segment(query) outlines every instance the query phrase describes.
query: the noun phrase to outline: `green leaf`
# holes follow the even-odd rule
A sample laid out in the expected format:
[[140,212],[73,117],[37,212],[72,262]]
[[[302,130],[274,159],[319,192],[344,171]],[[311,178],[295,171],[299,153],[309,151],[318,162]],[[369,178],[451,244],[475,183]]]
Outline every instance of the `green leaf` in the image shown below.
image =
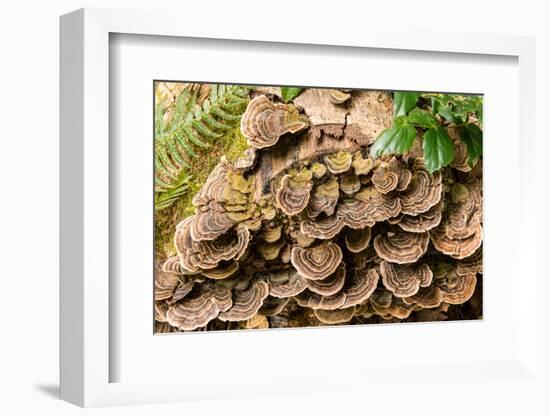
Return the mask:
[[382,131],[372,146],[370,152],[371,156],[376,157],[388,154],[402,154],[408,151],[412,147],[416,134],[416,129],[412,126],[400,120],[398,123],[391,128]]
[[415,108],[407,115],[407,120],[411,123],[423,128],[427,128],[438,127],[439,123],[435,116],[429,112],[419,108]]
[[450,123],[458,124],[462,124],[463,123],[462,119],[455,114],[451,108],[447,105],[441,105],[439,108],[438,113],[445,119]]
[[481,126],[483,126],[483,109],[481,105],[480,108],[475,112],[476,116],[479,121]]
[[419,94],[415,92],[394,92],[393,103],[393,113],[394,117],[407,114],[409,112],[415,107],[419,97]]
[[482,153],[482,136],[483,134],[479,127],[473,124],[465,124],[460,130],[460,137],[462,141],[466,144],[468,151],[468,165],[473,166]]
[[284,101],[287,102],[291,101],[294,98],[299,95],[303,88],[293,87],[281,87],[281,94]]
[[451,163],[454,157],[454,149],[452,141],[444,127],[440,126],[436,128],[430,128],[425,133],[423,142],[424,158],[427,170],[432,173]]
[[437,98],[437,97],[430,96],[429,98],[430,98],[432,110],[433,113],[436,114],[439,112],[440,104],[440,103]]

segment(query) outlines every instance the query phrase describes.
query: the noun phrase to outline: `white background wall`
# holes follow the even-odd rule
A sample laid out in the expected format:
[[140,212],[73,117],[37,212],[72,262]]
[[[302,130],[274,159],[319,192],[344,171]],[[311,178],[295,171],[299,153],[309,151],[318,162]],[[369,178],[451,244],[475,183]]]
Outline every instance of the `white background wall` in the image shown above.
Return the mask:
[[[281,30],[290,25],[304,26],[305,21],[320,22],[315,14],[321,9],[335,20],[326,29],[338,31],[338,26],[351,24],[364,25],[375,19],[396,20],[406,26],[453,31],[470,30],[480,32],[534,35],[538,36],[538,130],[543,133],[550,108],[546,97],[549,93],[550,58],[549,13],[543,9],[544,1],[420,1],[355,2],[340,0],[307,2],[289,1],[268,2],[218,1],[213,0],[201,2],[137,0],[40,1],[36,0],[3,2],[0,11],[0,174],[2,188],[0,210],[0,319],[3,325],[0,346],[0,413],[7,415],[32,414],[77,414],[82,410],[57,400],[58,368],[58,95],[59,78],[58,16],[83,6],[187,11],[191,19],[203,19],[207,25],[209,13],[230,14],[226,9],[249,10],[256,8],[263,18],[281,22]],[[192,415],[215,414],[330,414],[369,413],[369,398],[336,394],[322,397],[288,397],[267,400],[261,399],[130,408],[102,409],[92,411],[100,415],[147,414],[154,412],[174,412]],[[505,396],[495,407],[518,414],[542,414],[542,409],[530,409],[531,403],[519,403]],[[483,400],[483,392],[477,390],[469,400]],[[234,22],[241,29],[247,24],[244,16]],[[409,407],[397,399],[389,408]],[[441,413],[454,414],[460,407],[452,406]],[[544,157],[544,151],[533,157]]]

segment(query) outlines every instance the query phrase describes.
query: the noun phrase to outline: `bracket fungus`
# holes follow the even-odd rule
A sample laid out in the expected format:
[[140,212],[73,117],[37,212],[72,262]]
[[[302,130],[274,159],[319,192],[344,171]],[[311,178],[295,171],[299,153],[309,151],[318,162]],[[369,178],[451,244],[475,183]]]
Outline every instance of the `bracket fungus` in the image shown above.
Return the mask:
[[474,293],[476,287],[477,279],[475,274],[468,274],[466,275],[455,275],[447,280],[442,287],[442,291],[443,301],[450,304],[461,304],[467,301]]
[[370,242],[371,236],[371,229],[368,227],[361,229],[351,229],[345,233],[345,243],[348,250],[353,253],[359,253],[367,248]]
[[401,203],[397,195],[391,194],[385,194],[381,192],[374,186],[366,186],[359,191],[355,196],[356,199],[365,203],[366,208],[363,214],[374,222],[382,222],[398,215],[401,211]]
[[482,254],[482,250],[480,247],[474,254],[457,262],[456,273],[459,275],[463,275],[481,273],[483,272]]
[[346,223],[341,217],[340,215],[333,215],[329,216],[325,216],[321,218],[313,219],[309,218],[302,221],[300,227],[303,234],[315,239],[332,239],[342,230]]
[[313,185],[312,180],[312,174],[310,170],[303,169],[302,171],[294,175],[285,175],[281,180],[280,186],[275,195],[276,201],[279,207],[286,215],[291,216],[298,214],[305,209],[308,204],[310,197],[310,192]]
[[350,321],[354,315],[355,309],[354,307],[345,308],[334,310],[326,310],[320,309],[314,310],[315,316],[323,323],[331,325],[343,323]]
[[265,315],[260,314],[256,314],[256,315],[249,319],[245,321],[244,322],[243,327],[246,329],[265,329],[269,328],[269,323]]
[[369,174],[375,165],[374,159],[368,157],[364,158],[360,151],[354,153],[353,157],[352,166],[356,175],[365,175]]
[[308,123],[307,118],[299,112],[293,105],[289,104],[274,103],[264,95],[260,95],[250,101],[246,110],[241,119],[241,131],[248,141],[249,145],[255,148],[260,149],[275,145],[281,136],[286,133],[295,133],[307,127]]
[[397,224],[404,231],[420,233],[428,231],[440,224],[442,218],[443,206],[443,202],[441,201],[425,212],[417,215],[418,216],[408,215],[402,215]]
[[341,263],[337,270],[329,276],[321,280],[317,280],[305,279],[307,288],[311,291],[320,295],[324,296],[328,296],[333,295],[338,292],[343,288],[345,281],[346,276],[346,272],[345,263]]
[[346,298],[344,292],[337,292],[336,294],[328,296],[323,296],[313,292],[306,290],[295,297],[296,302],[301,306],[312,309],[335,310],[340,309],[344,306]]
[[349,91],[306,89],[283,105],[281,88],[262,88],[246,97],[247,106],[240,120],[241,140],[249,147],[239,149],[239,155],[222,156],[209,167],[199,188],[187,203],[184,218],[178,217],[184,210],[175,209],[170,215],[178,218],[170,232],[173,244],[163,240],[163,254],[155,254],[155,330],[165,332],[243,329],[452,319],[457,316],[471,316],[481,311],[483,221],[481,156],[473,167],[468,164],[467,151],[455,128],[446,126],[453,141],[456,156],[452,163],[431,174],[424,164],[421,139],[415,140],[412,149],[404,155],[369,156],[372,143],[381,130],[391,127],[392,111],[391,95],[378,91]]
[[168,273],[164,271],[157,271],[155,278],[155,300],[159,301],[162,300],[170,299],[173,293],[178,285],[180,281],[179,276],[173,273]]
[[482,220],[481,187],[477,180],[471,183],[463,184],[459,187],[455,185],[453,189],[455,192],[451,194],[448,206],[439,225],[430,231],[431,240],[438,251],[457,259],[463,259],[472,255],[476,252],[481,245],[483,237]]
[[339,196],[339,184],[335,177],[315,187],[311,195],[308,208],[308,216],[313,218],[318,216],[319,214],[324,213],[328,216],[332,215],[335,211]]
[[402,265],[394,264],[383,261],[380,265],[380,272],[382,276],[382,280],[385,287],[396,296],[401,298],[413,296],[419,291],[420,287],[425,287],[429,286],[433,278],[433,274],[430,268],[425,263],[418,266]]
[[411,296],[406,297],[402,298],[405,303],[428,309],[433,308],[440,306],[443,301],[443,293],[440,288],[433,284],[426,287],[421,287],[418,292]]
[[195,272],[201,269],[215,269],[221,261],[238,260],[243,256],[248,245],[250,237],[250,233],[246,227],[242,226],[237,227],[230,232],[210,241],[193,241],[190,230],[193,215],[184,220],[177,226],[174,241],[179,256],[181,267],[190,272]]
[[219,266],[213,269],[207,269],[202,271],[201,274],[204,276],[214,280],[218,280],[225,279],[231,276],[237,272],[239,268],[239,262],[231,262],[224,266]]
[[338,90],[334,89],[330,91],[330,100],[335,104],[342,104],[344,103],[351,98],[351,94],[348,92],[342,90]]
[[260,314],[267,317],[274,316],[282,312],[290,300],[290,297],[283,298],[279,298],[271,296],[268,296],[264,301],[262,306],[259,311]]
[[291,254],[291,263],[302,277],[312,280],[320,280],[325,278],[336,271],[342,260],[342,250],[337,244],[331,243],[324,243],[312,248],[293,247]]
[[416,160],[409,186],[400,194],[401,208],[401,213],[415,216],[428,210],[440,201],[442,194],[442,176],[439,171],[431,174],[426,170],[422,162]]
[[279,272],[270,274],[268,278],[270,295],[277,298],[288,298],[293,297],[304,291],[307,286],[306,279],[302,278],[296,271],[287,269]]
[[451,161],[451,166],[458,171],[467,172],[471,171],[472,169],[468,162],[468,149],[466,143],[461,140],[459,134],[459,129],[454,126],[448,128],[447,131],[452,140],[454,149],[454,158],[452,162]]
[[405,167],[404,163],[399,161],[394,157],[389,161],[383,161],[373,170],[372,179],[373,184],[379,192],[386,194],[394,190],[402,191],[406,189],[411,181],[412,173]]
[[242,321],[247,320],[255,316],[258,311],[269,294],[269,286],[265,281],[260,280],[250,284],[248,288],[244,290],[234,290],[232,298],[232,306],[228,309],[219,314],[219,319],[223,321]]
[[349,307],[361,304],[369,298],[376,289],[379,279],[379,275],[373,267],[369,269],[356,271],[355,273],[346,284],[344,291],[346,298],[344,303],[344,307]]
[[340,179],[340,188],[342,192],[350,196],[354,194],[360,190],[361,186],[361,182],[358,176],[353,174],[343,174]]
[[391,232],[377,235],[374,240],[374,247],[378,256],[387,261],[393,263],[402,264],[413,263],[419,260],[427,251],[429,241],[429,237],[427,233],[413,233],[402,231],[397,233]]
[[275,260],[279,255],[282,248],[286,245],[286,241],[282,238],[277,241],[270,243],[259,243],[256,247],[258,251],[265,260]]
[[209,322],[217,317],[220,313],[228,310],[233,305],[230,290],[216,285],[207,285],[205,284],[200,286],[196,292],[193,291],[187,296],[169,308],[166,314],[167,323],[182,330],[192,330],[204,326]]
[[344,173],[350,169],[352,162],[352,155],[348,152],[343,151],[339,151],[339,152],[327,155],[324,157],[324,161],[328,170],[334,174]]

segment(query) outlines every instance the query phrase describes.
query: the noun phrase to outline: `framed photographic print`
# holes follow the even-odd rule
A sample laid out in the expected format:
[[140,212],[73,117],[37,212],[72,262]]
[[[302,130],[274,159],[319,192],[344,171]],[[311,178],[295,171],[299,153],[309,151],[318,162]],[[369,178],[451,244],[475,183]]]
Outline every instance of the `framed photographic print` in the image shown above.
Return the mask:
[[[392,28],[346,29],[329,35],[320,28],[278,30],[277,24],[254,22],[246,36],[234,33],[226,19],[209,29],[173,14],[84,9],[61,18],[61,397],[81,407],[328,392],[369,392],[373,397],[388,398],[397,391],[414,404],[417,389],[433,390],[434,409],[441,409],[449,382],[459,395],[480,384],[488,400],[497,399],[503,388],[534,398],[544,386],[536,359],[536,286],[536,217],[527,214],[538,199],[526,148],[517,146],[521,139],[537,146],[532,113],[524,110],[535,94],[534,39],[516,36],[412,32]],[[229,375],[232,382],[211,382]]]
[[482,113],[483,96],[450,94],[297,87],[275,87],[155,81],[155,262],[158,266],[155,275],[155,332],[288,328],[328,325],[482,319]]

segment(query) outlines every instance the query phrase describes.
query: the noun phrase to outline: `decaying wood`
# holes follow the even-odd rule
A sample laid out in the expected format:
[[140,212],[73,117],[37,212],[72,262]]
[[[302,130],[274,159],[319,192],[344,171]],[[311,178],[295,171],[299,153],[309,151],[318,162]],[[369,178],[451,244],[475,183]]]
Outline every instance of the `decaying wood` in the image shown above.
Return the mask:
[[390,96],[387,92],[379,91],[363,91],[353,94],[349,107],[349,112],[347,119],[345,133],[346,138],[350,140],[356,140],[361,143],[372,144],[378,136],[382,130],[390,127],[392,122],[392,100]]
[[[278,143],[267,152],[261,152],[259,164],[256,175],[256,198],[270,193],[269,185],[272,179],[295,164],[303,161],[316,159],[328,154],[342,150],[352,152],[372,144],[380,131],[391,126],[392,114],[392,105],[391,98],[387,93],[378,91],[354,91],[351,99],[342,106],[338,106],[330,102],[328,93],[324,94],[324,90],[308,89],[294,100],[296,104],[301,106],[309,117],[312,126],[307,132],[297,136],[281,138]],[[334,132],[336,127],[341,128],[341,133],[336,136],[325,131],[323,126],[331,126],[330,131]],[[337,110],[318,110],[317,107],[324,108],[332,108]],[[312,134],[315,125],[320,128],[316,133]]]
[[335,105],[332,101],[330,95],[331,90],[327,89],[322,89],[310,88],[303,92],[294,99],[294,103],[300,108],[302,108],[308,117],[310,122],[309,134],[315,138],[319,138],[323,132],[331,135],[337,138],[342,137],[346,123],[346,117],[348,113],[345,104],[339,105]]
[[276,97],[281,98],[281,89],[280,87],[260,86],[253,91],[253,98],[254,96],[263,95],[272,95]]

